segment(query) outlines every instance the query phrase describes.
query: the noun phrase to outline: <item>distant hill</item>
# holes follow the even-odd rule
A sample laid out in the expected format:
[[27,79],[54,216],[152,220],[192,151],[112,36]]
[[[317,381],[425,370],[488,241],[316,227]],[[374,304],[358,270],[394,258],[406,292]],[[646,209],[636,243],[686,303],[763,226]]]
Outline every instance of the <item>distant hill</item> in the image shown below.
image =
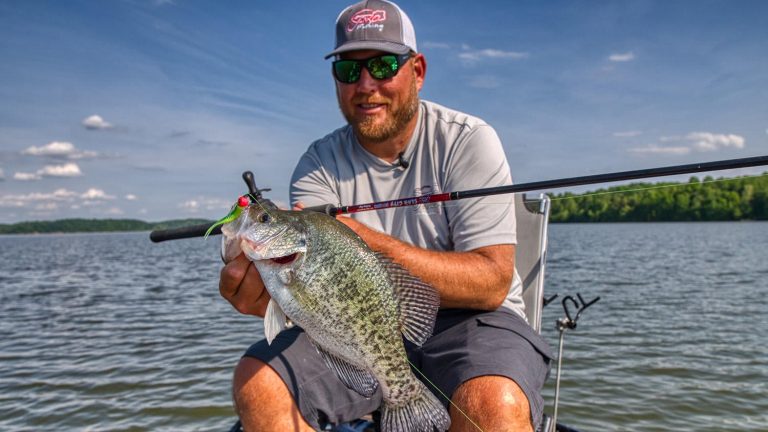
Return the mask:
[[215,223],[211,220],[198,218],[192,219],[179,219],[156,222],[147,222],[135,219],[78,219],[74,218],[49,221],[28,221],[11,224],[0,224],[0,234],[57,233],[96,232],[112,232],[145,231],[174,228],[190,225],[209,223]]

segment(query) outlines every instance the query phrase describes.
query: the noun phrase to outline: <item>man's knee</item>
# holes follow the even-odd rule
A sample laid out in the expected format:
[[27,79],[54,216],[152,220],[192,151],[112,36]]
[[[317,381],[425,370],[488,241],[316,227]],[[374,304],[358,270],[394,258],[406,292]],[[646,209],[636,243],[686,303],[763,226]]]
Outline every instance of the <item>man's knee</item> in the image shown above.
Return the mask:
[[451,431],[477,430],[473,422],[483,430],[498,430],[533,431],[529,402],[525,394],[515,381],[501,376],[481,376],[470,380],[462,384],[454,394],[452,400],[464,413],[462,414],[455,406],[451,406],[450,410],[452,421]]
[[257,359],[249,357],[242,357],[234,371],[232,388],[233,394],[233,399],[238,415],[242,411],[244,415],[249,411],[249,407],[258,403],[261,396],[268,387],[268,384],[271,380],[269,376],[271,374],[278,375],[269,366]]
[[275,374],[277,374],[270,367],[258,359],[250,357],[242,357],[236,366],[233,377],[233,391],[237,393],[245,387],[257,385],[269,375],[270,371]]
[[289,391],[279,374],[269,366],[260,360],[249,357],[243,357],[235,368],[233,379],[233,401],[236,412],[246,430],[280,430],[276,419],[291,423],[296,430],[311,430],[301,417]]

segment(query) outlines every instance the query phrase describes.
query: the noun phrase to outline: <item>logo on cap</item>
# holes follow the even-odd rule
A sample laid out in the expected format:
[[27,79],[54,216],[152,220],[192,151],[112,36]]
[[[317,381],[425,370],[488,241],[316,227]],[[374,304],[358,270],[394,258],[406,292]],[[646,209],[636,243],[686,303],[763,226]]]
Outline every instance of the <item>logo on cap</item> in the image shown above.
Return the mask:
[[371,28],[376,28],[380,31],[383,31],[383,24],[376,24],[386,20],[386,11],[384,10],[362,9],[350,17],[347,27],[347,31],[349,32]]

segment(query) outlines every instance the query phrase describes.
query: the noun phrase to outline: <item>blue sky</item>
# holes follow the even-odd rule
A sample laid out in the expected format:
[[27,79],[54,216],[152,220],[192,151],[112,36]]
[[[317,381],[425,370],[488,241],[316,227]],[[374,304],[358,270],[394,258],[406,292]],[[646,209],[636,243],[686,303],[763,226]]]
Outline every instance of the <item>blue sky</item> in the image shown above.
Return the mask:
[[[333,46],[333,21],[348,1],[260,1],[224,2],[179,0],[69,1],[0,1],[0,223],[73,217],[126,217],[152,221],[181,217],[220,217],[245,189],[239,175],[245,170],[253,170],[258,186],[273,188],[270,198],[285,203],[292,168],[309,143],[344,124],[336,105],[329,63],[322,58]],[[479,116],[494,126],[500,134],[516,182],[522,182],[768,154],[768,1],[522,1],[518,2],[400,1],[414,23],[420,50],[428,60],[427,81],[421,97]],[[751,174],[766,171],[754,168],[715,175]]]

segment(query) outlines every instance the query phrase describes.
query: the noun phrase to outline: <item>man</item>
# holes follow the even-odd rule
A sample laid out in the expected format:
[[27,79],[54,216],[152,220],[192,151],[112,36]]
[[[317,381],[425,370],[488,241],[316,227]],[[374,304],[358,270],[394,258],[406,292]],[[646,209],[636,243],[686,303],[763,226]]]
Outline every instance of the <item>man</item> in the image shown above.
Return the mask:
[[[449,204],[435,204],[364,213],[339,219],[357,233],[373,250],[383,252],[439,291],[442,301],[433,336],[421,347],[406,344],[410,359],[451,401],[444,400],[451,416],[451,431],[477,430],[473,422],[484,431],[535,430],[541,419],[543,403],[540,393],[552,356],[546,343],[524,322],[520,282],[514,270],[515,222],[513,205],[475,199]],[[348,124],[312,144],[297,165],[292,179],[291,200],[295,205],[350,204],[392,199],[400,197],[511,184],[511,177],[502,146],[494,130],[480,119],[419,99],[426,72],[426,59],[418,52],[412,22],[397,5],[383,0],[368,0],[350,6],[339,15],[336,26],[336,49],[325,58],[336,56],[333,67],[339,106]],[[381,401],[380,391],[368,400],[343,385],[323,362],[299,328],[282,332],[270,346],[264,340],[252,346],[237,366],[233,382],[234,404],[246,431],[307,431],[319,428],[320,423],[349,421],[376,410]],[[227,264],[221,272],[220,292],[240,312],[264,316],[269,296],[254,266],[242,255]]]

